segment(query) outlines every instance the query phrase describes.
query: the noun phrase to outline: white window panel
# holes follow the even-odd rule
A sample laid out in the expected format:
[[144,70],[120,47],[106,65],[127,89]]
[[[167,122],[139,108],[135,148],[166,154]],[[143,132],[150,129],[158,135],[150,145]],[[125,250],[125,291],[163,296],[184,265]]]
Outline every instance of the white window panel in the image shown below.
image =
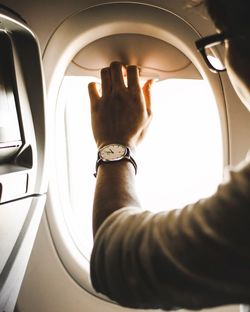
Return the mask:
[[[152,101],[153,119],[145,139],[138,148],[135,158],[138,166],[138,174],[136,178],[138,194],[142,204],[145,208],[156,212],[182,207],[187,204],[208,196],[214,192],[222,177],[223,164],[221,127],[218,110],[212,93],[206,82],[202,80],[181,80],[168,80],[155,83],[153,90]],[[93,242],[92,237],[92,209],[95,184],[94,172],[97,152],[91,129],[90,108],[87,86],[90,81],[97,80],[91,77],[65,76],[58,97],[58,105],[65,110],[57,124],[57,139],[60,143],[58,153],[58,178],[59,192],[67,226],[74,242],[86,257],[89,258]]]

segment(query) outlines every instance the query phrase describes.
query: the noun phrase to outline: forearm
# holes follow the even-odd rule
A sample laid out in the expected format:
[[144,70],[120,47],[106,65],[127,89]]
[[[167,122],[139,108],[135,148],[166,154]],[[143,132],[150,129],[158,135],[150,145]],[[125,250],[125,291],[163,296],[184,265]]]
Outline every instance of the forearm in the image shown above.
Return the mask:
[[135,171],[133,165],[128,161],[121,161],[110,164],[102,164],[98,169],[96,184],[95,194],[94,198],[93,217],[93,232],[94,237],[99,227],[107,217],[115,211],[122,208],[134,206],[138,207],[140,206],[139,201],[136,194],[135,185]]

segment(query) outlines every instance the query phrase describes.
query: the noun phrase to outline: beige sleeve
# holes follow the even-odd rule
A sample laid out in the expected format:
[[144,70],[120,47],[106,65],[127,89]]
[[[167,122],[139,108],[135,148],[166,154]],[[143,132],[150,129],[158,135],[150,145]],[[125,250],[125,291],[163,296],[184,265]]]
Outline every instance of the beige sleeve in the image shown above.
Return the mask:
[[139,308],[158,308],[167,309],[180,308],[199,309],[218,305],[236,303],[250,303],[250,164],[230,172],[226,181],[221,185],[213,196],[179,210],[155,214],[135,208],[124,208],[115,212],[106,220],[97,233],[91,259],[91,277],[94,288],[124,306]]

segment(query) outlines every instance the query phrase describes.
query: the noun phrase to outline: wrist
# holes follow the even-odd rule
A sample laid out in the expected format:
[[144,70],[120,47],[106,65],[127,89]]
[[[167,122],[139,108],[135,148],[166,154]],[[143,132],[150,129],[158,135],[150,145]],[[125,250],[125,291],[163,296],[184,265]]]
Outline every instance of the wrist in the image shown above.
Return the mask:
[[133,152],[132,152],[130,147],[122,145],[122,144],[113,143],[104,146],[99,149],[96,164],[96,173],[93,175],[96,177],[98,169],[101,165],[112,165],[121,162],[125,162],[123,161],[129,162],[133,165],[135,173],[136,175],[137,171],[137,165],[133,157]]
[[128,174],[132,177],[135,177],[135,171],[134,167],[129,161],[124,160],[120,161],[111,163],[103,163],[99,166],[97,171],[96,172],[96,178],[99,174],[101,175],[106,174],[110,176],[114,176],[119,177],[117,176]]

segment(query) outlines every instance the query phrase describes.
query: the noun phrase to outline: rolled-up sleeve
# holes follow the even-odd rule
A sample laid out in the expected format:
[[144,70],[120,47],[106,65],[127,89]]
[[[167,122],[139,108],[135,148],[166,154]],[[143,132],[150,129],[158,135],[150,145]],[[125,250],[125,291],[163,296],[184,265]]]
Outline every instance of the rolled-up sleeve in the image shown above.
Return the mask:
[[91,259],[91,277],[94,288],[120,304],[128,307],[141,308],[158,308],[167,309],[180,308],[199,309],[223,304],[242,303],[250,303],[250,164],[230,172],[227,179],[213,196],[181,209],[156,214],[133,207],[120,209],[108,217],[97,232]]

